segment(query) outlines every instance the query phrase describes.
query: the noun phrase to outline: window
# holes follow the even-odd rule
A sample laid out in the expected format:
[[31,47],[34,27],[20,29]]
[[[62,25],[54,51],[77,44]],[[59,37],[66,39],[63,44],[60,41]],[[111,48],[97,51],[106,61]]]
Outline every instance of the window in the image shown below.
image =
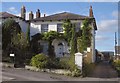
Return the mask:
[[41,31],[42,33],[47,32],[48,32],[48,24],[41,24]]
[[78,32],[79,31],[81,27],[81,23],[76,23],[76,32]]
[[63,32],[63,29],[62,24],[57,24],[57,32]]

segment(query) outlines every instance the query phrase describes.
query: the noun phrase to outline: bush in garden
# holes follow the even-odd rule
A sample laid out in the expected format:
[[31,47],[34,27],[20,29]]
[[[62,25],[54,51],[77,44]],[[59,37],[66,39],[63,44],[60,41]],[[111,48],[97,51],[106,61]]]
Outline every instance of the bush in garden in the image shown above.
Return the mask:
[[59,58],[52,58],[54,59],[49,58],[49,62],[47,68],[54,69],[59,69],[60,67],[60,65],[59,60],[60,62]]
[[114,60],[113,64],[114,64],[115,67],[120,67],[120,60]]
[[74,71],[72,71],[72,76],[74,77],[78,77],[82,75],[82,71],[79,69],[78,68],[76,65]]
[[112,64],[115,69],[117,70],[119,78],[120,76],[120,60],[114,60]]
[[91,73],[92,73],[95,67],[95,64],[94,63],[90,63],[84,62],[83,67],[83,73],[82,71],[83,75],[83,76],[87,76]]
[[42,68],[46,68],[48,64],[49,59],[46,55],[42,54],[39,54],[35,55],[33,58],[32,56],[31,63],[29,63],[33,66],[41,69]]
[[70,69],[69,59],[67,58],[64,58],[60,59],[60,60],[59,64],[60,62],[60,67],[63,69]]

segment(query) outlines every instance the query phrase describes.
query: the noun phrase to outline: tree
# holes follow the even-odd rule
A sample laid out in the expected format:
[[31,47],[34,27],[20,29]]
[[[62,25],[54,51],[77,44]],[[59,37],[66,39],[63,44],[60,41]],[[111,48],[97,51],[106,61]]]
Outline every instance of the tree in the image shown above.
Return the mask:
[[70,45],[70,43],[72,35],[72,24],[70,20],[68,19],[66,19],[63,24],[64,30],[64,34],[66,41],[67,39],[68,45]]
[[42,47],[40,47],[40,45],[38,41],[41,40],[42,40],[43,36],[43,34],[38,33],[32,36],[32,40],[30,42],[31,47],[31,51],[35,54],[41,53]]
[[28,45],[30,45],[30,24],[29,22],[26,34]]
[[82,52],[81,53],[83,52],[82,45],[82,39],[83,38],[79,37],[77,39],[77,46],[78,52]]
[[8,49],[8,45],[11,46],[8,44],[11,44],[11,40],[14,34],[15,36],[16,34],[21,32],[21,27],[20,26],[15,20],[11,19],[7,19],[2,25],[2,49],[5,50],[6,50],[7,47]]
[[73,24],[72,27],[72,32],[71,45],[70,43],[71,47],[71,55],[77,52],[77,42],[76,38],[77,40],[75,29],[75,24]]
[[77,40],[75,28],[75,24],[73,24],[72,27],[72,36],[70,46],[71,46],[70,55],[70,62],[69,60],[71,67],[70,65],[72,71],[73,70],[75,69],[75,55],[74,55],[77,51]]
[[22,33],[17,33],[19,34],[13,35],[12,42],[13,45],[15,50],[14,49],[15,57],[15,63],[16,61],[19,65],[23,63],[24,63],[24,62],[26,58],[26,53],[28,45],[26,36]]

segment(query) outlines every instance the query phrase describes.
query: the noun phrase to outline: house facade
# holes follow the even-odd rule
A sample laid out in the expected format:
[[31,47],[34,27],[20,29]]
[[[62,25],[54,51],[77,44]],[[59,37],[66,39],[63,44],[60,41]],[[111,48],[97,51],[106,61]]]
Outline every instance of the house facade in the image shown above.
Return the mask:
[[115,51],[114,55],[116,59],[120,59],[120,46],[115,46]]
[[[19,22],[20,25],[22,29],[22,31],[26,32],[28,25],[30,25],[30,36],[32,36],[38,33],[46,33],[50,31],[55,31],[60,33],[64,33],[63,26],[62,27],[64,20],[68,19],[73,23],[76,25],[76,31],[79,31],[81,29],[83,22],[86,18],[90,19],[93,18],[93,22],[91,23],[92,29],[91,33],[92,33],[91,47],[89,47],[91,50],[91,57],[92,55],[91,60],[93,62],[95,62],[95,57],[96,59],[95,54],[96,56],[95,51],[95,32],[97,29],[96,23],[93,13],[92,6],[90,6],[89,12],[89,16],[85,16],[72,13],[66,12],[55,14],[47,16],[44,13],[44,15],[42,18],[41,15],[39,8],[36,13],[36,18],[34,18],[34,13],[33,15],[32,10],[29,14],[29,20],[25,20],[26,14],[26,10],[24,6],[21,9],[21,17],[15,16],[11,17],[14,19],[18,22]],[[69,56],[69,51],[70,49],[67,42],[63,39],[59,40],[61,39],[54,39],[52,43],[56,57],[62,57],[67,56],[65,57]],[[43,48],[43,53],[47,55],[48,53],[48,42],[40,40],[40,44]],[[3,19],[2,23],[5,20],[3,16],[2,19]],[[5,14],[1,15],[4,16],[4,15]]]

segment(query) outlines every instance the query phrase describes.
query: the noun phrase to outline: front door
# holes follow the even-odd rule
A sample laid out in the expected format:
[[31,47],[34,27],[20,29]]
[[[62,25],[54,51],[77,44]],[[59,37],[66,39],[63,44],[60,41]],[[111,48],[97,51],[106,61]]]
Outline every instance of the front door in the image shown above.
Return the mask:
[[58,45],[58,55],[59,57],[63,57],[63,45],[64,44],[60,43]]

